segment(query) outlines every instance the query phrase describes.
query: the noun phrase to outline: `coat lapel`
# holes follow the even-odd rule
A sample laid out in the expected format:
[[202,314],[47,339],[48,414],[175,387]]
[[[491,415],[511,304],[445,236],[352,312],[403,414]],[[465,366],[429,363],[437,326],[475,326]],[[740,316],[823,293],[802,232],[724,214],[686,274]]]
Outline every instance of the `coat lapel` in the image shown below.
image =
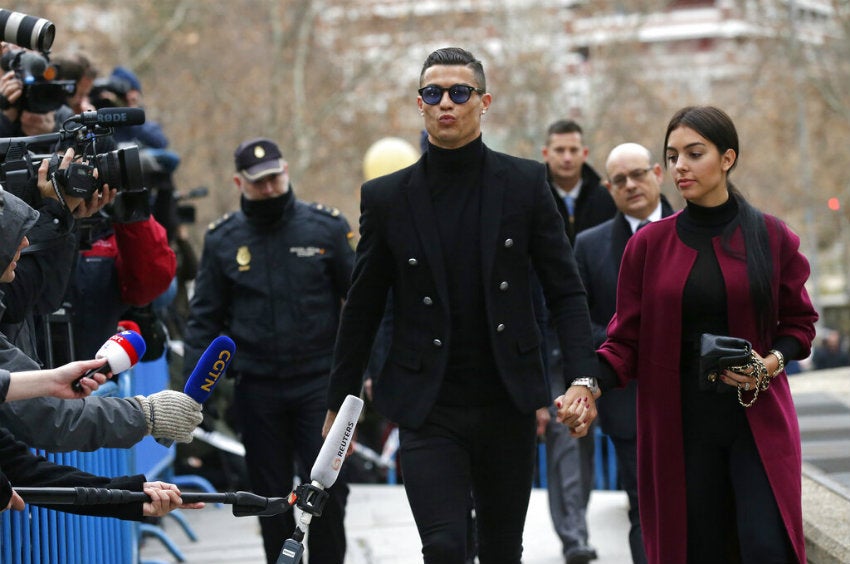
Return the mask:
[[498,162],[493,156],[492,152],[485,147],[485,152],[482,179],[481,231],[482,272],[485,287],[491,276],[502,216],[504,192],[507,188],[506,183],[506,176]]
[[419,238],[423,252],[433,273],[437,290],[441,298],[442,303],[448,303],[448,291],[444,261],[433,208],[425,176],[424,157],[414,169],[405,191],[411,210],[412,221]]

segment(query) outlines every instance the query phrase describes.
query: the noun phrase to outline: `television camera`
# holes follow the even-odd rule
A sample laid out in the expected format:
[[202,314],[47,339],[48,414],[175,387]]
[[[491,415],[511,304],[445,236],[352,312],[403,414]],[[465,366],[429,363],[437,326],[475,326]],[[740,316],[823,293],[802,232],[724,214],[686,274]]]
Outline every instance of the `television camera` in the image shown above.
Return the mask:
[[[138,146],[130,146],[99,153],[96,144],[113,133],[113,127],[144,124],[144,110],[137,108],[109,108],[84,112],[66,119],[58,132],[25,137],[0,138],[0,180],[6,189],[28,202],[33,202],[37,188],[37,171],[44,158],[49,160],[48,177],[53,177],[66,196],[88,199],[105,184],[119,190],[112,208],[115,221],[129,222],[150,214],[148,192],[142,184],[142,170]],[[56,147],[69,146],[74,147],[75,159],[67,169],[59,169],[60,157],[56,152],[41,154],[33,153],[32,147]]]
[[0,8],[0,40],[16,45],[21,48],[7,47],[0,58],[0,67],[5,71],[12,71],[22,84],[21,97],[12,104],[5,96],[0,96],[0,110],[12,107],[36,113],[45,113],[57,110],[76,91],[76,82],[67,80],[56,80],[58,68],[50,63],[49,54],[55,35],[55,25],[48,20]]

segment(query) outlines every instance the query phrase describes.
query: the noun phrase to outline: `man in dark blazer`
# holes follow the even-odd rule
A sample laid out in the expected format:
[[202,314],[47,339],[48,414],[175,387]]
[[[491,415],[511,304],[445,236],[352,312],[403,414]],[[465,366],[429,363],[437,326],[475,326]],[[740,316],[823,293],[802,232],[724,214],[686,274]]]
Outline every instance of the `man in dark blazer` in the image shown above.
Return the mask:
[[341,317],[329,390],[326,432],[347,394],[358,394],[376,330],[383,316],[388,292],[393,291],[393,326],[388,358],[373,385],[374,408],[399,425],[401,464],[406,492],[421,537],[425,563],[463,563],[467,555],[467,515],[470,490],[475,500],[479,562],[521,562],[522,535],[532,483],[536,437],[535,410],[552,402],[541,353],[543,342],[533,308],[533,276],[540,281],[551,317],[569,361],[571,386],[555,402],[566,407],[562,420],[577,435],[585,434],[595,415],[594,393],[597,364],[592,344],[586,297],[565,231],[547,184],[545,168],[539,163],[494,152],[482,143],[480,125],[490,105],[482,63],[462,48],[443,48],[430,54],[421,70],[418,106],[428,132],[428,147],[421,159],[409,168],[364,183],[361,193],[360,236],[350,290]]
[[[615,313],[617,284],[620,262],[628,240],[636,230],[649,222],[671,214],[673,209],[661,193],[663,174],[662,166],[653,162],[649,149],[634,143],[627,143],[615,147],[609,154],[606,164],[607,178],[605,184],[617,206],[618,211],[615,217],[578,235],[575,246],[575,253],[582,279],[587,291],[595,346],[604,343],[608,323]],[[618,471],[623,489],[627,492],[630,504],[629,517],[631,525],[629,539],[633,562],[637,564],[647,562],[642,540],[638,508],[636,462],[636,381],[632,380],[626,388],[608,391],[599,401],[599,423],[604,431],[613,441],[617,457]]]

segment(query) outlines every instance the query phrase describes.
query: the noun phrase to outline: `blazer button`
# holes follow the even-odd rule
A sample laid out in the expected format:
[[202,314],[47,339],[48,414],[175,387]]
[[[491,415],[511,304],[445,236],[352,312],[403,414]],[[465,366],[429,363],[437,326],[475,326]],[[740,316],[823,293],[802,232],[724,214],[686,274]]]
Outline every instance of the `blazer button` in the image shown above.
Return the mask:
[[502,281],[499,285],[499,289],[502,291],[506,291],[509,287],[509,283],[506,281]]
[[433,304],[433,300],[430,298],[431,297],[425,296],[422,301],[424,305],[429,306],[430,306]]
[[432,341],[434,346],[438,348],[442,347],[442,341],[439,339],[435,339]]
[[512,238],[506,238],[504,242],[504,247],[509,248],[513,246],[514,242]]
[[500,324],[497,325],[496,330],[498,332],[503,332],[505,328],[505,325],[500,323]]
[[415,258],[409,258],[408,261],[407,261],[410,266],[414,266],[418,265],[418,260]]

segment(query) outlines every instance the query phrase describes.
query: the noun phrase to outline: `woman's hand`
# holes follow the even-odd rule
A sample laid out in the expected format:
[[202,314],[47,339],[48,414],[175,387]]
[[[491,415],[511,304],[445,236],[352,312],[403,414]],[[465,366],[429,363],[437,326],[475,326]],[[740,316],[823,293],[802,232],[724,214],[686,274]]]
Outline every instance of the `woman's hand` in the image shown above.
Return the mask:
[[[730,370],[724,370],[720,377],[721,381],[729,386],[738,387],[745,391],[749,391],[754,390],[756,386],[760,383],[755,372],[755,368],[750,367],[745,372],[734,372]],[[753,349],[752,355],[766,367],[766,360]],[[768,377],[768,375],[762,375],[762,378]]]

